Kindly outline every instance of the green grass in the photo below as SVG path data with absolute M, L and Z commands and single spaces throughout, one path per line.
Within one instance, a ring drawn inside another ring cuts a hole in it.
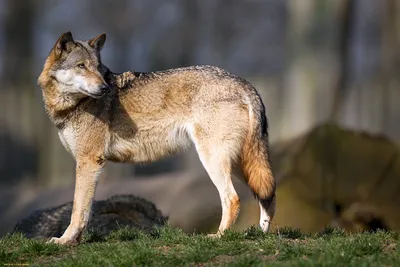
M 9 235 L 0 240 L 0 266 L 14 264 L 62 266 L 176 266 L 184 265 L 197 266 L 223 265 L 238 266 L 356 266 L 400 266 L 400 249 L 398 245 L 400 234 L 395 232 L 385 232 L 348 234 L 339 229 L 327 229 L 317 234 L 305 234 L 298 230 L 285 228 L 275 232 L 266 234 L 261 232 L 258 228 L 252 227 L 243 232 L 229 231 L 221 238 L 212 238 L 198 234 L 186 234 L 179 230 L 168 227 L 163 227 L 146 233 L 141 231 L 124 228 L 113 232 L 107 236 L 103 236 L 94 231 L 89 231 L 84 235 L 83 242 L 77 246 L 61 246 L 53 244 L 47 244 L 43 241 L 28 239 L 19 234 Z

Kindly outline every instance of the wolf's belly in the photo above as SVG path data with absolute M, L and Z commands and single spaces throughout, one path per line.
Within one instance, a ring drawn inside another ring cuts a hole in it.
M 166 131 L 160 128 L 156 133 L 153 129 L 149 131 L 139 130 L 134 136 L 124 137 L 117 133 L 113 133 L 110 138 L 106 151 L 106 159 L 117 162 L 130 162 L 134 163 L 155 161 L 165 156 L 179 152 L 187 148 L 191 143 L 185 127 L 178 127 Z

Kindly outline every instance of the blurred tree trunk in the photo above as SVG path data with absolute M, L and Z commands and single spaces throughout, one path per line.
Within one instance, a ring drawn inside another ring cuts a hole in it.
M 400 28 L 399 14 L 400 3 L 396 0 L 389 0 L 382 2 L 383 7 L 383 11 L 381 27 L 382 34 L 381 45 L 381 62 L 379 78 L 379 82 L 382 86 L 382 107 L 381 124 L 382 130 L 386 132 L 391 124 L 390 115 L 392 109 L 390 96 L 392 90 L 398 90 L 398 88 L 393 88 L 396 80 L 397 84 L 400 80 L 400 79 L 397 79 L 400 62 L 400 56 L 399 52 L 400 46 L 400 36 L 399 32 Z M 394 120 L 392 124 L 396 124 Z
M 32 77 L 33 41 L 34 4 L 33 0 L 18 1 L 8 0 L 5 4 L 6 11 L 4 21 L 4 48 L 5 52 L 2 61 L 4 67 L 1 77 L 6 89 L 12 84 L 19 88 L 21 86 L 25 83 Z
M 354 10 L 355 4 L 354 0 L 343 0 L 342 3 L 340 19 L 340 25 L 338 37 L 338 43 L 339 73 L 337 79 L 336 85 L 334 89 L 334 97 L 332 107 L 330 114 L 330 119 L 332 122 L 337 120 L 343 102 L 349 89 L 349 68 L 350 64 L 349 60 L 350 50 L 350 46 L 349 44 L 351 35 L 352 23 L 352 18 L 354 14 Z
M 7 156 L 7 161 L 10 166 L 27 166 L 37 159 L 27 158 L 23 156 L 24 152 L 13 148 L 12 144 L 30 142 L 34 136 L 35 128 L 32 122 L 33 115 L 32 108 L 34 104 L 33 98 L 34 94 L 33 88 L 36 83 L 33 79 L 33 28 L 35 17 L 35 1 L 32 0 L 20 1 L 9 0 L 4 2 L 4 6 L 5 10 L 3 19 L 4 41 L 3 39 L 4 51 L 2 61 L 2 73 L 0 73 L 0 78 L 2 82 L 2 96 L 3 101 L 2 108 L 4 111 L 0 118 L 3 121 L 5 133 L 11 137 L 11 143 L 7 144 L 9 153 Z M 7 173 L 3 177 L 10 177 Z M 24 177 L 15 177 L 19 179 Z

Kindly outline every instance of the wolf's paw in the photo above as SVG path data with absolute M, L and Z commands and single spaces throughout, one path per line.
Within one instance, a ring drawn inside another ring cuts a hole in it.
M 58 237 L 53 237 L 46 243 L 51 243 L 63 245 L 75 245 L 79 243 L 77 241 L 73 239 L 68 239 L 63 237 L 57 238 Z
M 215 238 L 219 238 L 223 235 L 219 232 L 218 233 L 210 234 L 207 235 L 207 237 Z

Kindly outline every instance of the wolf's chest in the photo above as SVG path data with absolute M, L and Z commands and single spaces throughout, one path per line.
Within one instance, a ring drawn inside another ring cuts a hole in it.
M 59 137 L 62 143 L 66 150 L 72 154 L 74 156 L 75 156 L 76 148 L 76 134 L 72 126 L 68 126 L 58 132 Z

